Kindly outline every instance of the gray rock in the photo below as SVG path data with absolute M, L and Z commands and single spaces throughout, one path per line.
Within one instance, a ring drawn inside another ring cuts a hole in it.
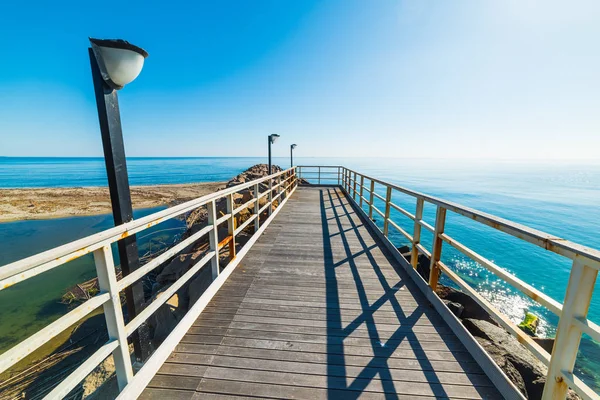
M 502 369 L 513 381 L 528 399 L 539 399 L 541 398 L 546 378 L 547 370 L 546 366 L 539 360 L 511 335 L 504 329 L 486 321 L 466 318 L 463 321 L 464 326 L 473 334 L 484 348 Z M 515 370 L 517 371 L 522 380 L 513 379 Z M 520 387 L 521 380 L 524 382 L 524 387 Z
M 555 338 L 547 338 L 533 337 L 532 339 L 545 350 L 549 353 L 551 354 L 553 349 L 554 343 Z
M 444 300 L 444 302 L 449 309 L 457 318 L 461 318 L 461 316 L 464 310 L 464 306 L 462 304 L 455 302 Z
M 482 307 L 470 296 L 458 290 L 439 284 L 436 292 L 441 299 L 451 302 L 459 303 L 464 307 L 461 318 L 483 320 L 497 326 L 497 324 L 491 317 L 487 311 Z
M 172 307 L 168 304 L 164 304 L 158 308 L 156 312 L 152 314 L 151 318 L 148 321 L 149 325 L 153 328 L 153 335 L 152 340 L 156 343 L 162 342 L 176 326 L 178 322 L 178 320 L 173 312 Z

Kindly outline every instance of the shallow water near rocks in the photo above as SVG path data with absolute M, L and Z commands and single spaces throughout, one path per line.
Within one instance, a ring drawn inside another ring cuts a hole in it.
M 510 162 L 410 159 L 324 158 L 298 158 L 294 160 L 299 165 L 343 165 L 386 181 L 462 204 L 595 248 L 600 248 L 600 163 Z M 569 260 L 455 214 L 448 213 L 446 233 L 560 302 L 564 297 L 571 264 Z M 59 312 L 55 299 L 61 290 L 93 274 L 93 265 L 85 260 L 85 265 L 74 262 L 58 269 L 54 278 L 31 280 L 24 286 L 37 289 L 18 289 L 19 285 L 0 293 L 0 350 L 8 347 L 10 333 L 22 337 L 23 332 L 34 332 Z M 24 159 L 0 158 L 0 187 L 33 187 L 103 186 L 107 183 L 102 159 Z M 69 218 L 50 221 L 28 221 L 0 224 L 0 265 L 109 227 L 113 224 L 110 216 Z M 131 185 L 225 181 L 254 164 L 266 162 L 265 158 L 138 158 L 128 159 Z M 515 322 L 520 322 L 528 310 L 541 318 L 538 334 L 554 337 L 557 320 L 555 316 L 450 247 L 444 246 L 443 260 Z M 577 364 L 577 373 L 589 384 L 600 392 L 600 346 L 584 336 Z M 589 314 L 591 320 L 600 324 L 600 296 L 597 283 Z M 414 213 L 416 201 L 408 195 L 393 194 L 393 202 Z M 411 233 L 413 224 L 399 212 L 392 211 L 392 220 Z M 37 306 L 5 306 L 6 302 L 16 304 L 31 296 L 39 297 Z M 424 215 L 426 222 L 434 224 L 435 208 L 426 205 Z M 391 240 L 399 246 L 407 243 L 403 237 L 390 227 Z M 22 319 L 19 330 L 10 328 L 5 318 Z M 431 234 L 424 229 L 422 240 L 427 247 L 431 246 Z M 274 158 L 274 165 L 289 166 L 289 158 Z M 379 194 L 385 195 L 383 187 L 375 187 Z M 11 290 L 15 290 L 11 298 L 3 298 Z M 377 208 L 383 209 L 380 201 L 375 199 Z

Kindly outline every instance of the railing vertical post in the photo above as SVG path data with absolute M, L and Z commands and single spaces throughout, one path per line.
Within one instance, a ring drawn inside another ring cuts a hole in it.
M 255 200 L 254 213 L 256 215 L 255 220 L 254 227 L 255 225 L 255 232 L 259 230 L 260 226 L 260 217 L 259 212 L 260 208 L 259 201 L 259 194 L 260 196 L 259 189 L 259 184 L 257 183 L 254 188 L 254 196 Z
M 337 170 L 337 183 L 339 187 L 340 184 L 340 168 L 338 165 Z
M 281 175 L 278 175 L 277 180 L 277 192 L 276 190 L 278 197 L 278 205 L 281 203 L 282 199 L 281 192 L 282 194 L 282 189 L 281 184 L 282 182 Z
M 579 260 L 575 260 L 573 263 L 565 296 L 562 312 L 558 325 L 542 399 L 546 400 L 551 399 L 566 399 L 568 387 L 562 376 L 562 371 L 572 374 L 581 338 L 582 332 L 572 321 L 576 318 L 586 318 L 589 309 L 598 271 L 585 265 Z
M 383 230 L 384 236 L 388 236 L 389 225 L 390 213 L 390 207 L 392 192 L 392 188 L 389 186 L 387 186 L 386 197 L 385 211 L 384 224 Z
M 365 176 L 361 175 L 360 184 L 360 194 L 359 205 L 362 210 L 363 203 L 364 181 L 364 177 Z
M 321 182 L 321 168 L 319 165 L 318 170 L 318 183 L 320 186 Z
M 268 213 L 269 217 L 272 213 L 273 205 L 273 180 L 271 177 L 269 180 L 269 184 L 268 203 L 269 201 Z
M 372 219 L 373 213 L 374 191 L 374 187 L 375 183 L 372 179 L 370 182 L 370 187 L 369 206 L 369 219 L 373 220 Z
M 230 214 L 230 218 L 228 220 L 228 234 L 231 238 L 229 242 L 229 254 L 230 260 L 234 259 L 236 255 L 235 234 L 235 217 L 233 213 L 234 211 L 234 204 L 233 193 L 226 196 L 227 202 L 227 213 Z
M 219 256 L 218 227 L 216 224 L 217 219 L 216 212 L 216 205 L 214 200 L 207 204 L 208 224 L 213 225 L 213 229 L 209 232 L 209 247 L 210 251 L 215 251 L 215 256 L 211 260 L 211 264 L 212 276 L 213 280 L 216 279 L 219 274 Z
M 421 224 L 418 222 L 421 221 L 423 216 L 424 200 L 421 198 L 417 198 L 417 202 L 415 216 L 413 235 L 413 239 L 411 253 L 411 264 L 415 270 L 418 264 L 419 251 L 418 250 L 417 245 L 420 244 L 421 228 Z
M 431 256 L 430 268 L 429 285 L 434 291 L 436 290 L 438 281 L 439 280 L 440 270 L 438 264 L 441 258 L 443 241 L 440 237 L 444 232 L 445 225 L 446 209 L 442 207 L 438 206 L 436 216 L 436 220 L 433 241 L 433 246 Z
M 357 178 L 357 174 L 358 173 L 354 172 L 353 185 L 353 198 L 356 202 L 356 198 L 357 190 L 356 192 Z
M 93 251 L 100 292 L 108 292 L 110 295 L 110 300 L 103 305 L 109 340 L 118 340 L 118 346 L 113 352 L 113 356 L 119 389 L 122 390 L 133 378 L 133 372 L 124 320 L 122 312 L 122 308 L 118 289 L 114 262 L 110 245 L 107 245 Z

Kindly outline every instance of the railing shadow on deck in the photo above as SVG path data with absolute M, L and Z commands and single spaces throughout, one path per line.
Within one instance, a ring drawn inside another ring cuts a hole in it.
M 426 314 L 427 301 L 401 269 L 396 269 L 398 280 L 392 287 L 386 279 L 371 251 L 375 248 L 383 247 L 367 245 L 359 230 L 364 225 L 355 223 L 351 216 L 355 213 L 350 205 L 338 188 L 320 189 L 321 214 L 322 218 L 326 284 L 326 303 L 333 311 L 327 315 L 327 338 L 328 398 L 357 398 L 378 375 L 386 398 L 398 398 L 395 385 L 388 362 L 403 341 L 408 342 L 422 370 L 426 376 L 432 392 L 437 396 L 444 397 L 448 396 L 413 328 L 419 319 Z M 347 338 L 364 324 L 370 337 L 373 355 L 370 361 L 352 381 L 348 382 L 345 359 L 344 346 L 339 344 L 339 338 Z M 349 268 L 355 284 L 361 307 L 360 314 L 351 322 L 344 326 L 341 313 L 341 308 L 336 269 L 345 266 Z M 366 255 L 384 292 L 383 296 L 371 303 L 368 298 L 355 258 Z M 398 320 L 398 327 L 387 340 L 381 337 L 373 315 L 386 303 L 390 304 Z M 405 312 L 395 295 L 401 288 L 405 289 L 416 299 L 422 302 L 410 313 Z M 346 259 L 334 263 L 332 238 L 342 241 Z M 361 248 L 360 252 L 352 253 L 349 239 L 357 239 Z M 331 232 L 328 224 L 334 219 L 338 232 Z M 384 255 L 392 266 L 395 262 L 385 250 Z M 450 342 L 440 333 L 440 337 L 449 347 L 455 344 Z M 344 228 L 344 218 L 352 228 Z M 464 364 L 457 360 L 458 365 Z

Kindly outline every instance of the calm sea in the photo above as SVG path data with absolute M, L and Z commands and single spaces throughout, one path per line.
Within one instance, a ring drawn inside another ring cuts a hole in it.
M 600 164 L 582 163 L 533 163 L 412 159 L 322 158 L 296 158 L 297 165 L 344 165 L 384 180 L 472 207 L 595 248 L 600 248 Z M 448 234 L 559 301 L 563 299 L 571 264 L 565 259 L 465 218 L 449 213 L 446 230 Z M 41 283 L 30 282 L 29 289 L 16 287 L 0 292 L 0 351 L 13 345 L 21 333 L 34 331 L 63 312 L 56 304 L 56 298 L 62 289 L 95 274 L 88 258 L 77 264 L 65 266 L 62 273 L 56 271 L 53 293 L 36 300 L 27 299 Z M 0 187 L 43 187 L 106 186 L 103 158 L 0 158 Z M 82 237 L 109 227 L 112 222 L 110 216 L 94 216 L 45 221 L 28 221 L 0 224 L 0 265 L 25 257 L 59 244 Z M 128 158 L 131 185 L 183 183 L 227 180 L 251 165 L 266 161 L 261 158 Z M 535 313 L 543 319 L 538 332 L 543 336 L 554 336 L 557 319 L 553 315 L 446 245 L 442 258 L 512 319 L 519 323 L 527 310 Z M 584 338 L 578 360 L 578 373 L 598 390 L 600 382 L 600 348 L 588 338 Z M 393 201 L 414 213 L 414 200 L 406 195 L 394 194 Z M 600 294 L 595 294 L 589 314 L 596 323 L 600 323 Z M 413 225 L 401 214 L 392 212 L 392 219 L 411 233 Z M 433 225 L 435 217 L 435 208 L 425 206 L 425 219 Z M 393 241 L 400 246 L 407 241 L 390 227 Z M 275 158 L 273 163 L 289 167 L 289 158 Z M 17 312 L 22 320 L 8 330 L 5 320 L 17 321 Z M 431 235 L 424 229 L 423 240 L 428 247 L 431 243 Z M 164 231 L 157 232 L 157 242 L 168 240 Z M 175 221 L 168 232 L 175 233 L 182 227 Z M 23 317 L 23 308 L 31 315 L 30 321 Z M 25 307 L 25 301 L 36 303 Z M 153 210 L 138 211 L 145 214 Z M 383 188 L 376 188 L 383 195 Z

